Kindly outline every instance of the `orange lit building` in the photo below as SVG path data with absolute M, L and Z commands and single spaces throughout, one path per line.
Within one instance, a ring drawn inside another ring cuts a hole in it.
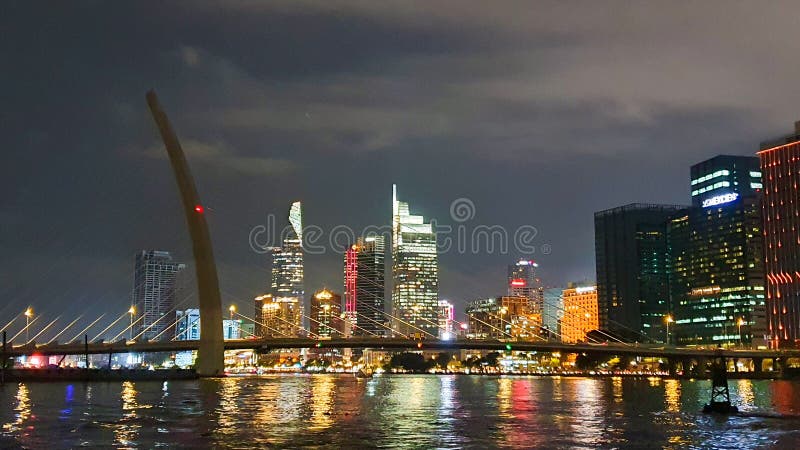
M 254 335 L 258 337 L 295 337 L 299 335 L 302 329 L 302 319 L 301 310 L 302 306 L 297 297 L 275 297 L 270 294 L 267 294 L 256 297 L 254 300 L 255 320 Z
M 574 287 L 563 290 L 564 311 L 564 315 L 561 320 L 561 333 L 562 341 L 566 343 L 573 343 L 585 341 L 588 332 L 599 328 L 598 307 L 598 298 L 596 286 L 588 287 Z

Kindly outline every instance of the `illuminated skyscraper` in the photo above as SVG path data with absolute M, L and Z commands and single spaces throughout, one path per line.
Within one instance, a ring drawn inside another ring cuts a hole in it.
M 343 328 L 344 319 L 340 317 L 342 312 L 341 303 L 341 296 L 336 294 L 331 291 L 323 288 L 322 290 L 315 292 L 311 298 L 310 307 L 310 326 L 312 337 L 327 338 L 341 338 L 343 334 Z
M 295 337 L 300 334 L 302 325 L 301 306 L 298 301 L 297 297 L 275 297 L 269 293 L 255 298 L 254 303 L 255 316 L 254 327 L 254 335 L 260 337 Z
M 167 340 L 172 338 L 172 333 L 164 332 L 174 324 L 176 301 L 176 277 L 179 271 L 183 270 L 186 266 L 180 263 L 174 262 L 169 252 L 163 251 L 142 251 L 136 255 L 134 277 L 133 302 L 142 316 L 139 322 L 138 330 L 134 335 L 140 335 L 139 340 L 163 339 Z
M 691 181 L 693 206 L 671 220 L 668 226 L 668 240 L 670 259 L 670 282 L 672 313 L 668 319 L 676 321 L 669 341 L 681 345 L 748 345 L 763 338 L 763 314 L 758 313 L 764 306 L 763 242 L 760 198 L 761 176 L 756 157 L 720 155 L 691 167 Z M 666 332 L 659 340 L 666 340 Z
M 535 272 L 539 265 L 533 261 L 521 259 L 514 264 L 508 266 L 508 275 L 507 279 L 508 295 L 525 297 L 529 299 L 530 313 L 543 314 L 543 290 L 541 284 L 537 278 Z
M 271 287 L 274 298 L 295 298 L 300 308 L 301 319 L 304 312 L 304 270 L 302 240 L 302 223 L 301 202 L 293 202 L 290 209 L 289 216 L 290 227 L 281 247 L 274 248 L 272 252 L 273 258 Z
M 438 338 L 445 340 L 450 339 L 454 337 L 454 330 L 453 326 L 454 320 L 454 306 L 449 302 L 445 300 L 439 300 L 439 314 L 438 316 L 439 332 Z
M 393 185 L 392 256 L 392 268 L 393 280 L 392 297 L 394 322 L 392 326 L 394 330 L 402 334 L 409 335 L 428 333 L 433 336 L 438 336 L 438 269 L 436 237 L 430 223 L 424 223 L 423 216 L 411 215 L 408 203 L 397 201 L 396 185 Z
M 759 155 L 764 187 L 763 206 L 765 266 L 766 278 L 766 311 L 767 329 L 771 347 L 797 347 L 800 343 L 800 260 L 800 189 L 800 122 L 795 122 L 795 133 L 771 142 L 762 143 Z
M 387 330 L 385 325 L 387 322 L 385 314 L 385 239 L 381 236 L 368 236 L 364 238 L 359 238 L 356 244 L 352 245 L 345 253 L 345 307 L 346 315 L 351 324 L 351 335 L 385 335 Z

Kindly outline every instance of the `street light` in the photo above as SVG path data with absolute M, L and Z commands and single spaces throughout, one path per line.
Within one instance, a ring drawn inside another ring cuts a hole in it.
M 666 328 L 666 345 L 669 345 L 670 341 L 669 334 L 669 327 L 670 323 L 674 322 L 674 317 L 673 319 L 672 315 L 668 314 L 665 318 Z
M 135 313 L 136 313 L 135 306 L 132 305 L 129 310 L 128 312 L 130 315 L 130 325 L 129 336 L 129 340 L 133 340 L 133 325 Z
M 29 330 L 30 320 L 33 316 L 33 312 L 32 307 L 28 307 L 25 311 L 24 314 L 26 318 L 26 345 L 29 340 Z
M 230 319 L 233 320 L 235 312 L 236 312 L 236 306 L 232 304 L 229 308 L 230 314 Z
M 740 346 L 743 346 L 743 339 L 742 335 L 741 330 L 742 325 L 746 322 L 744 320 L 741 316 L 737 321 L 739 338 L 740 342 Z

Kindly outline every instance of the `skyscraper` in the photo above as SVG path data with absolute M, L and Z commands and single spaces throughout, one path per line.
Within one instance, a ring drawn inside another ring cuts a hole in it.
M 563 316 L 564 307 L 562 294 L 563 288 L 550 288 L 543 291 L 543 305 L 542 320 L 544 329 L 542 333 L 543 337 L 553 338 L 558 336 L 558 332 L 559 323 Z
M 438 325 L 439 329 L 439 333 L 438 337 L 441 339 L 446 340 L 450 339 L 454 337 L 454 330 L 453 326 L 454 320 L 454 306 L 446 300 L 439 300 Z
M 302 224 L 301 201 L 292 203 L 289 214 L 289 227 L 281 247 L 274 248 L 272 252 L 273 257 L 271 285 L 273 297 L 295 298 L 300 307 L 301 325 L 304 312 L 304 269 L 302 241 Z
M 509 296 L 519 296 L 529 298 L 530 313 L 542 314 L 544 306 L 543 303 L 543 290 L 541 284 L 537 278 L 535 272 L 539 265 L 533 261 L 521 259 L 514 264 L 508 266 L 508 271 L 507 284 Z
M 295 337 L 300 334 L 302 322 L 301 321 L 300 305 L 297 297 L 275 297 L 270 294 L 267 294 L 256 297 L 254 300 L 255 319 L 254 324 L 254 335 L 260 337 Z
M 407 335 L 425 335 L 429 333 L 428 337 L 438 335 L 438 267 L 436 237 L 430 223 L 424 223 L 423 216 L 411 215 L 408 203 L 397 200 L 396 185 L 393 185 L 392 256 L 392 270 L 393 280 L 392 297 L 394 322 L 392 326 L 396 332 Z
M 326 289 L 318 290 L 311 298 L 310 307 L 310 326 L 312 337 L 327 338 L 341 338 L 343 333 L 343 328 L 344 319 L 340 316 L 342 311 L 341 304 L 341 296 Z
M 642 341 L 641 332 L 654 340 L 660 340 L 663 336 L 663 319 L 669 312 L 668 260 L 666 230 L 667 221 L 686 207 L 670 205 L 631 204 L 595 213 L 595 246 L 600 329 L 614 334 L 625 340 Z
M 763 242 L 760 199 L 761 181 L 757 157 L 721 155 L 691 166 L 691 181 L 693 206 L 671 220 L 668 226 L 668 235 L 671 300 L 673 315 L 668 318 L 676 322 L 669 341 L 680 345 L 750 344 L 754 338 L 754 329 L 763 328 L 763 324 L 757 323 L 758 311 L 764 304 Z M 664 334 L 660 340 L 667 340 Z
M 766 283 L 766 309 L 767 329 L 771 347 L 797 347 L 800 342 L 800 263 L 800 193 L 798 186 L 800 182 L 800 122 L 796 122 L 794 133 L 774 141 L 762 143 L 759 155 L 764 187 L 763 202 L 764 240 Z
M 692 166 L 690 171 L 691 179 L 691 194 L 693 207 L 706 207 L 723 203 L 734 194 L 739 197 L 756 195 L 762 189 L 761 177 L 758 158 L 746 156 L 719 155 Z
M 142 251 L 136 255 L 134 276 L 133 302 L 142 316 L 139 322 L 138 331 L 134 334 L 139 336 L 138 340 L 167 339 L 172 339 L 172 334 L 165 331 L 173 326 L 177 304 L 176 297 L 176 279 L 177 273 L 185 268 L 184 264 L 174 262 L 169 252 L 152 250 L 154 251 Z
M 368 236 L 360 239 L 345 252 L 345 305 L 346 315 L 352 325 L 351 332 L 355 335 L 382 335 L 386 334 L 385 296 L 385 240 L 383 236 Z

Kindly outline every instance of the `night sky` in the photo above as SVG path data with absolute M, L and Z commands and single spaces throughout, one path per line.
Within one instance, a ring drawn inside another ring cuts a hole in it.
M 477 212 L 464 226 L 499 225 L 512 232 L 523 224 L 537 227 L 533 254 L 450 251 L 440 256 L 440 295 L 462 308 L 467 300 L 504 293 L 506 265 L 522 255 L 538 261 L 545 285 L 558 286 L 572 280 L 594 279 L 593 212 L 633 202 L 689 204 L 688 166 L 719 153 L 753 155 L 760 141 L 788 133 L 799 118 L 800 3 L 794 2 L 472 2 L 307 1 L 273 2 L 228 0 L 224 2 L 3 2 L 0 8 L 0 312 L 3 324 L 30 304 L 45 317 L 122 313 L 129 306 L 134 256 L 139 249 L 170 250 L 179 260 L 190 261 L 191 251 L 175 183 L 143 95 L 155 88 L 184 145 L 206 207 L 219 267 L 224 302 L 245 305 L 268 288 L 270 259 L 250 249 L 248 233 L 274 213 L 283 227 L 291 201 L 303 201 L 305 222 L 329 232 L 336 226 L 390 225 L 392 182 L 415 213 L 451 226 L 450 204 L 459 197 L 472 200 Z M 342 292 L 342 255 L 330 252 L 306 256 L 306 291 L 327 287 Z

